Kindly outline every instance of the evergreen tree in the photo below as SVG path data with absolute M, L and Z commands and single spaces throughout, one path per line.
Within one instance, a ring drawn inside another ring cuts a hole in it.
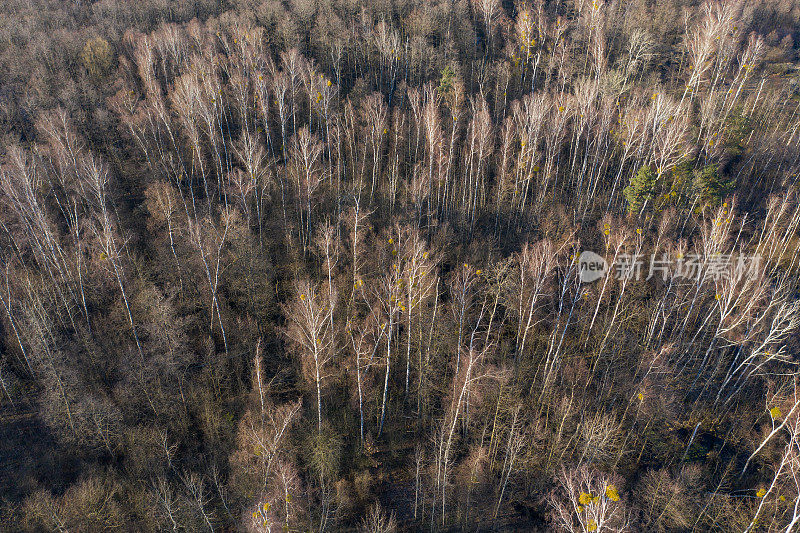
M 657 177 L 650 165 L 643 165 L 631 179 L 629 185 L 624 189 L 623 193 L 628 205 L 628 213 L 638 213 L 648 201 L 652 200 L 654 193 Z
M 735 186 L 735 178 L 719 174 L 718 164 L 710 164 L 694 172 L 693 187 L 700 203 L 707 205 L 717 205 L 724 197 L 732 192 Z
M 450 65 L 446 65 L 442 71 L 439 88 L 438 89 L 441 95 L 449 94 L 448 93 L 453 90 L 454 86 L 455 77 L 455 73 L 453 69 Z

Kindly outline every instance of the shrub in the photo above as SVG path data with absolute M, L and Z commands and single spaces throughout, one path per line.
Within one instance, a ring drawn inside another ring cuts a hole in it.
M 114 61 L 114 54 L 111 46 L 106 40 L 101 37 L 94 37 L 86 42 L 81 53 L 81 61 L 91 77 L 95 79 L 101 79 L 107 76 L 112 70 Z

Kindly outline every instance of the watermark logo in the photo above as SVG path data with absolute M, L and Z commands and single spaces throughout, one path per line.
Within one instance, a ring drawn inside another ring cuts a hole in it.
M 578 258 L 579 272 L 579 276 L 582 283 L 589 283 L 597 280 L 603 277 L 608 270 L 608 265 L 606 261 L 602 256 L 590 251 L 583 251 Z
M 578 258 L 579 278 L 582 283 L 591 283 L 609 274 L 618 280 L 638 280 L 658 277 L 665 281 L 669 278 L 685 278 L 700 282 L 710 279 L 717 281 L 724 279 L 729 280 L 738 280 L 745 276 L 752 278 L 759 274 L 762 261 L 759 255 L 712 254 L 707 256 L 696 254 L 670 256 L 666 254 L 646 256 L 642 254 L 620 254 L 616 256 L 613 265 L 609 266 L 606 260 L 598 254 L 590 251 L 583 251 Z

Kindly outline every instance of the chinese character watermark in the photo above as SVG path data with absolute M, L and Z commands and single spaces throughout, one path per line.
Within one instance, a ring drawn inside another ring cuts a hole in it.
M 711 280 L 738 280 L 744 276 L 753 277 L 758 274 L 761 266 L 761 255 L 714 254 L 710 255 L 690 254 L 679 254 L 672 256 L 665 253 L 660 255 L 630 254 L 619 254 L 611 267 L 602 256 L 590 251 L 583 251 L 578 258 L 579 276 L 582 283 L 588 283 L 598 280 L 610 273 L 618 280 L 635 280 L 659 278 L 663 281 L 680 278 L 690 279 L 700 282 Z

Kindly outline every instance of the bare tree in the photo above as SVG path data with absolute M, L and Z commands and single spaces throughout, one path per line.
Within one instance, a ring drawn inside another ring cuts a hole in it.
M 304 377 L 315 387 L 318 419 L 318 431 L 322 430 L 322 390 L 328 375 L 327 365 L 333 357 L 334 335 L 331 318 L 334 310 L 328 298 L 319 286 L 307 281 L 300 281 L 295 284 L 295 294 L 291 302 L 283 306 L 283 310 L 289 322 L 286 331 L 287 338 L 299 349 Z

